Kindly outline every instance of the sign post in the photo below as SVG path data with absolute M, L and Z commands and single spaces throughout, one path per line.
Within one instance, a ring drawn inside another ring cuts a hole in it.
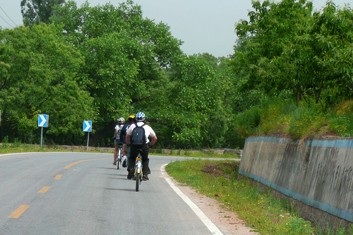
M 89 141 L 89 133 L 92 132 L 92 121 L 88 120 L 84 120 L 83 125 L 83 131 L 86 132 L 87 132 L 87 147 L 86 147 L 88 151 Z
M 48 127 L 49 123 L 49 115 L 47 114 L 39 114 L 38 117 L 38 127 L 41 127 L 41 148 L 43 145 L 43 127 Z

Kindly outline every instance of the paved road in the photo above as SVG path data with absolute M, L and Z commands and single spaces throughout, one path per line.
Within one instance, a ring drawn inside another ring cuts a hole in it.
M 151 170 L 150 181 L 143 182 L 140 188 L 140 192 L 135 192 L 135 182 L 126 178 L 127 173 L 125 168 L 116 170 L 112 164 L 112 154 L 80 153 L 28 153 L 20 154 L 0 155 L 0 235 L 38 235 L 45 234 L 52 235 L 95 234 L 99 235 L 110 234 L 164 234 L 201 235 L 214 233 L 207 227 L 185 201 L 170 186 L 160 170 L 164 164 L 177 160 L 177 157 L 151 157 L 150 164 Z

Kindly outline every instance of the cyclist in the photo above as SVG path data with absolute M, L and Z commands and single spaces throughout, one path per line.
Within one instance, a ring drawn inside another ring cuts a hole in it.
M 127 167 L 126 158 L 129 158 L 130 150 L 130 149 L 126 144 L 126 133 L 131 124 L 135 123 L 135 114 L 131 114 L 128 118 L 128 119 L 127 123 L 125 123 L 120 133 L 120 138 L 123 142 L 123 150 L 124 160 L 122 164 L 123 167 Z
M 142 164 L 143 168 L 142 167 L 143 173 L 143 180 L 149 180 L 148 176 L 151 172 L 149 166 L 149 160 L 148 156 L 149 152 L 149 147 L 154 145 L 156 143 L 157 139 L 156 133 L 154 131 L 149 125 L 145 124 L 145 114 L 142 112 L 138 112 L 135 116 L 136 122 L 131 125 L 127 131 L 126 136 L 126 144 L 131 146 L 129 162 L 128 165 L 128 174 L 127 178 L 130 179 L 134 176 L 134 170 L 135 160 L 138 154 L 140 149 L 141 149 Z M 134 129 L 137 127 L 135 126 L 144 128 L 145 139 L 144 137 L 144 143 L 140 145 L 135 145 L 131 139 L 134 134 Z
M 124 125 L 125 121 L 126 120 L 122 117 L 121 117 L 117 119 L 117 125 L 115 126 L 114 137 L 115 143 L 114 156 L 113 165 L 116 165 L 117 159 L 118 156 L 117 156 L 119 145 L 120 147 L 123 143 L 120 138 L 120 133 Z

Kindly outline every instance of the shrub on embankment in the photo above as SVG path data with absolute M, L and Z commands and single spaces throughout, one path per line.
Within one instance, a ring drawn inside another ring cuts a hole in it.
M 310 103 L 304 102 L 296 103 L 290 100 L 283 100 L 277 99 L 262 103 L 238 115 L 236 119 L 237 132 L 240 137 L 245 139 L 246 137 L 259 135 L 266 136 L 283 136 L 288 137 L 294 140 L 312 138 L 320 138 L 324 136 L 345 137 L 345 138 L 353 136 L 353 100 L 343 101 L 337 105 L 326 110 L 318 103 Z

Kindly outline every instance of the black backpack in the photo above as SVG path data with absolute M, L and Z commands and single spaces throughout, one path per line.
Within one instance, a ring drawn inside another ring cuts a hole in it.
M 146 142 L 145 129 L 142 127 L 146 124 L 144 124 L 141 126 L 137 126 L 137 124 L 135 124 L 135 127 L 132 132 L 131 139 L 131 145 L 144 145 Z
M 128 124 L 125 124 L 121 131 L 120 136 L 120 138 L 124 144 L 126 141 L 126 133 L 129 128 L 131 124 L 127 123 Z

